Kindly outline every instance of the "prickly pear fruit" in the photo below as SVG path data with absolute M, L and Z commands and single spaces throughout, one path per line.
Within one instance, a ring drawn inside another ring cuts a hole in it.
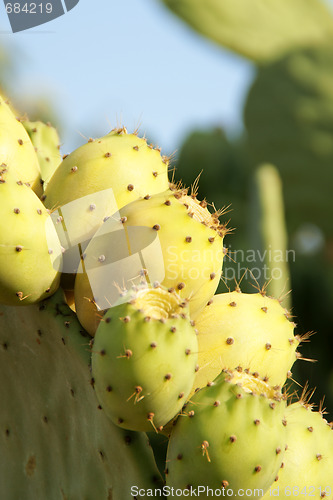
M 43 192 L 40 180 L 40 170 L 37 156 L 28 134 L 19 120 L 15 117 L 13 113 L 2 97 L 0 95 L 0 182 L 11 179 L 17 181 L 27 184 L 39 195 Z
M 51 294 L 57 289 L 59 285 L 62 254 L 58 237 L 50 216 L 40 200 L 32 190 L 20 181 L 16 182 L 10 178 L 0 184 L 0 302 L 9 305 L 26 305 L 37 302 Z
M 196 327 L 198 331 L 199 359 L 200 371 L 196 376 L 194 388 L 205 386 L 207 382 L 213 380 L 223 368 L 234 369 L 239 366 L 252 372 L 258 372 L 267 379 L 270 385 L 282 387 L 287 377 L 291 375 L 290 370 L 298 354 L 296 350 L 300 342 L 299 337 L 295 337 L 293 332 L 295 324 L 288 320 L 289 315 L 287 310 L 283 308 L 278 300 L 267 296 L 261 293 L 248 294 L 235 291 L 217 295 L 213 298 L 196 319 Z
M 66 157 L 56 170 L 45 191 L 45 205 L 52 210 L 61 207 L 68 206 L 68 210 L 60 215 L 64 216 L 64 230 L 73 245 L 83 242 L 92 237 L 106 216 L 111 216 L 123 206 L 142 196 L 163 191 L 168 188 L 168 161 L 166 157 L 161 157 L 159 150 L 154 149 L 148 145 L 145 139 L 140 138 L 135 134 L 128 134 L 125 128 L 111 130 L 109 134 L 102 138 L 89 141 Z
M 50 179 L 62 160 L 62 157 L 60 153 L 60 140 L 56 129 L 49 123 L 46 124 L 40 121 L 31 122 L 27 120 L 23 120 L 21 122 L 28 133 L 37 154 L 41 173 L 41 178 L 44 191 Z
M 177 295 L 161 288 L 145 289 L 136 292 L 130 301 L 110 308 L 99 325 L 94 339 L 92 353 L 92 372 L 95 390 L 101 406 L 114 423 L 125 429 L 147 431 L 160 429 L 180 411 L 192 386 L 197 365 L 197 342 L 195 330 L 191 324 L 186 306 Z
M 240 490 L 247 490 L 250 496 L 258 496 L 258 490 L 261 490 L 261 496 L 267 491 L 276 476 L 281 465 L 286 444 L 286 436 L 285 403 L 281 398 L 280 392 L 276 391 L 263 381 L 245 373 L 237 372 L 223 372 L 211 383 L 193 396 L 178 419 L 170 437 L 167 458 L 167 486 L 183 489 L 192 488 L 201 492 L 200 499 L 211 496 L 205 488 L 218 489 L 221 496 L 221 489 L 229 490 L 234 497 L 241 496 Z
M 75 281 L 75 296 L 76 310 L 81 324 L 93 335 L 99 320 L 98 310 L 107 309 L 113 302 L 113 298 L 118 296 L 117 284 L 129 288 L 133 282 L 137 284 L 144 274 L 150 283 L 158 282 L 168 289 L 175 289 L 183 299 L 189 300 L 190 314 L 193 319 L 215 293 L 220 280 L 224 255 L 223 246 L 223 239 L 225 228 L 219 225 L 218 214 L 211 214 L 206 207 L 206 202 L 199 203 L 195 198 L 186 194 L 186 190 L 168 190 L 162 193 L 144 197 L 122 208 L 118 217 L 111 217 L 104 223 L 86 249 L 83 260 Z
M 288 447 L 283 460 L 283 465 L 274 483 L 264 497 L 265 500 L 278 493 L 279 498 L 283 500 L 297 497 L 310 496 L 318 500 L 325 498 L 332 498 L 333 490 L 333 457 L 332 453 L 333 447 L 333 437 L 332 426 L 323 417 L 323 412 L 313 412 L 310 404 L 300 401 L 287 406 L 286 415 L 288 423 L 287 431 Z

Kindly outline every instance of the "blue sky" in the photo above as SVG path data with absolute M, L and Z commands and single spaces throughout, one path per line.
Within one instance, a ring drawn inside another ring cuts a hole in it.
M 48 96 L 66 125 L 62 136 L 63 152 L 68 152 L 83 142 L 83 137 L 103 135 L 116 125 L 123 124 L 131 131 L 139 125 L 142 133 L 146 132 L 153 141 L 162 147 L 163 153 L 170 153 L 179 148 L 186 134 L 194 128 L 223 125 L 231 135 L 242 127 L 242 107 L 249 86 L 255 74 L 254 66 L 244 59 L 220 48 L 199 36 L 173 15 L 157 0 L 80 0 L 79 4 L 68 14 L 38 28 L 15 34 L 11 33 L 3 3 L 0 4 L 0 45 L 5 44 L 16 56 L 17 75 L 11 93 L 12 98 L 24 96 Z
M 245 60 L 221 49 L 193 32 L 156 0 L 122 0 L 117 2 L 109 0 L 80 0 L 79 4 L 67 14 L 47 24 L 25 32 L 11 34 L 9 25 L 2 2 L 0 8 L 1 23 L 0 44 L 5 44 L 16 56 L 17 75 L 12 91 L 12 97 L 48 95 L 66 124 L 62 139 L 64 152 L 68 152 L 83 142 L 81 134 L 85 137 L 103 135 L 116 125 L 122 123 L 132 130 L 140 124 L 140 130 L 147 133 L 167 154 L 177 149 L 188 132 L 195 127 L 223 125 L 232 133 L 241 127 L 241 110 L 246 92 L 254 73 L 252 65 Z

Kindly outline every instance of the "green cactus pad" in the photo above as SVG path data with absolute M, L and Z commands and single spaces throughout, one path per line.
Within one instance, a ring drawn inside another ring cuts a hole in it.
M 75 282 L 75 296 L 76 310 L 80 321 L 89 333 L 94 334 L 99 319 L 98 310 L 103 310 L 113 303 L 113 296 L 119 293 L 116 285 L 129 287 L 133 283 L 139 283 L 143 273 L 147 273 L 147 280 L 151 283 L 158 282 L 166 288 L 175 289 L 183 299 L 189 300 L 190 313 L 192 320 L 211 298 L 219 285 L 224 256 L 223 239 L 226 229 L 220 225 L 217 214 L 212 214 L 206 209 L 207 202 L 199 203 L 195 198 L 186 194 L 186 190 L 178 191 L 169 190 L 162 193 L 142 198 L 124 207 L 117 218 L 113 217 L 105 222 L 86 249 L 85 256 Z
M 307 405 L 303 401 L 289 405 L 285 413 L 288 421 L 287 436 L 288 447 L 283 460 L 283 465 L 274 483 L 264 497 L 265 500 L 275 495 L 282 500 L 290 498 L 310 497 L 317 500 L 328 499 L 332 498 L 333 492 L 333 436 L 332 425 L 325 420 L 322 413 L 312 411 L 311 405 Z
M 284 210 L 283 192 L 281 178 L 277 169 L 273 165 L 263 164 L 256 169 L 253 180 L 251 193 L 252 201 L 250 208 L 252 210 L 250 228 L 250 239 L 253 249 L 258 248 L 258 252 L 255 252 L 255 262 L 250 266 L 256 269 L 256 278 L 260 286 L 265 286 L 265 290 L 269 295 L 277 297 L 281 295 L 290 285 L 288 241 Z M 291 308 L 291 296 L 287 292 L 281 302 L 286 307 Z M 292 256 L 294 259 L 294 252 Z
M 100 408 L 91 384 L 89 342 L 87 335 L 81 328 L 74 314 L 66 305 L 61 290 L 51 298 L 37 305 L 24 308 L 0 306 L 0 368 L 1 376 L 0 393 L 2 408 L 0 415 L 0 485 L 1 498 L 8 500 L 34 500 L 38 499 L 59 500 L 128 500 L 131 496 L 131 485 L 146 489 L 159 487 L 159 476 L 145 435 L 123 430 L 114 426 Z
M 264 494 L 273 482 L 281 465 L 286 445 L 285 401 L 281 400 L 281 395 L 260 379 L 240 372 L 223 372 L 210 384 L 196 393 L 178 418 L 170 437 L 167 458 L 167 486 L 182 490 L 202 487 L 200 498 L 208 498 L 212 495 L 206 489 L 218 490 L 222 496 L 221 488 L 226 490 L 225 496 L 241 496 L 240 490 L 248 491 L 247 495 L 254 497 L 258 496 L 258 488 Z
M 115 424 L 127 429 L 147 431 L 159 430 L 180 411 L 192 387 L 197 366 L 197 340 L 195 331 L 190 322 L 186 306 L 177 295 L 159 288 L 139 290 L 129 301 L 111 308 L 103 318 L 98 328 L 94 339 L 92 352 L 92 373 L 94 378 L 96 394 L 104 410 Z
M 27 305 L 37 302 L 55 292 L 59 285 L 62 256 L 60 244 L 58 237 L 50 216 L 40 200 L 32 190 L 20 181 L 16 182 L 11 178 L 0 183 L 0 302 L 10 305 Z
M 42 187 L 40 179 L 40 170 L 37 156 L 28 134 L 23 126 L 13 113 L 2 97 L 0 95 L 0 182 L 7 179 L 11 179 L 15 181 L 20 181 L 28 185 L 39 195 L 42 193 Z
M 43 187 L 44 191 L 50 179 L 62 160 L 62 157 L 60 153 L 60 140 L 56 129 L 49 123 L 46 124 L 40 121 L 33 122 L 22 120 L 22 124 L 28 133 L 37 154 L 41 173 Z

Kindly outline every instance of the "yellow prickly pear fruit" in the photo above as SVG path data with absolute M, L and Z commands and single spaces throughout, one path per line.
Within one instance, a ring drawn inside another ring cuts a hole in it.
M 42 187 L 40 179 L 40 170 L 37 156 L 28 134 L 23 126 L 13 113 L 2 97 L 0 95 L 0 180 L 11 179 L 15 181 L 20 181 L 32 188 L 39 197 L 42 192 Z
M 62 254 L 59 240 L 50 215 L 34 192 L 22 182 L 9 179 L 0 183 L 0 302 L 9 305 L 28 305 L 39 301 L 55 292 L 59 285 Z
M 56 170 L 49 182 L 44 194 L 45 205 L 52 210 L 62 208 L 59 214 L 64 218 L 63 225 L 71 244 L 75 245 L 91 238 L 102 223 L 104 218 L 112 215 L 125 205 L 142 196 L 161 192 L 168 188 L 168 161 L 166 157 L 161 157 L 160 152 L 147 144 L 146 140 L 134 134 L 128 134 L 125 128 L 111 130 L 109 134 L 101 138 L 89 141 L 66 157 Z
M 175 189 L 151 196 L 146 196 L 122 208 L 118 214 L 108 219 L 101 227 L 85 250 L 75 284 L 75 297 L 76 309 L 80 322 L 93 335 L 101 318 L 101 311 L 108 309 L 119 295 L 119 288 L 128 288 L 144 280 L 152 284 L 157 282 L 168 289 L 174 289 L 182 298 L 188 300 L 191 319 L 195 317 L 215 293 L 220 280 L 224 256 L 223 239 L 226 229 L 219 224 L 218 213 L 211 215 L 206 206 L 206 202 L 199 203 L 194 196 L 188 196 L 186 190 Z
M 198 331 L 199 357 L 199 364 L 201 368 L 196 377 L 194 388 L 203 387 L 217 376 L 223 368 L 234 369 L 239 366 L 243 369 L 253 373 L 260 372 L 272 386 L 283 386 L 287 377 L 291 375 L 290 370 L 298 355 L 296 351 L 301 339 L 293 334 L 295 324 L 289 320 L 288 311 L 282 307 L 278 300 L 259 293 L 249 294 L 236 291 L 217 295 L 213 298 L 196 319 L 196 327 Z
M 44 191 L 48 183 L 54 172 L 62 161 L 62 158 L 60 152 L 60 140 L 56 129 L 49 123 L 44 123 L 40 121 L 31 122 L 26 120 L 22 120 L 22 123 L 29 136 L 37 154 L 41 173 L 41 178 Z
M 319 500 L 332 498 L 333 488 L 333 441 L 332 422 L 330 425 L 323 417 L 324 411 L 314 412 L 311 405 L 302 400 L 288 406 L 286 412 L 286 418 L 288 422 L 287 431 L 287 441 L 288 447 L 283 460 L 283 465 L 276 477 L 274 482 L 263 498 L 267 500 L 275 496 L 283 500 L 305 496 L 310 496 L 314 499 Z

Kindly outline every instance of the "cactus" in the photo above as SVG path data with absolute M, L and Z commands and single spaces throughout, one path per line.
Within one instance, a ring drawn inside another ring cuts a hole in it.
M 43 192 L 40 180 L 40 170 L 36 153 L 26 131 L 23 126 L 13 113 L 2 97 L 0 95 L 0 182 L 2 182 L 4 175 L 8 179 L 21 182 L 28 185 L 39 195 Z
M 260 286 L 264 286 L 268 294 L 279 298 L 285 290 L 286 292 L 290 286 L 290 279 L 288 258 L 287 233 L 284 215 L 284 204 L 283 200 L 281 179 L 278 171 L 274 166 L 265 164 L 258 167 L 255 172 L 252 194 L 252 214 L 250 228 L 250 238 L 253 244 L 252 248 L 258 248 L 258 256 L 260 257 L 252 266 L 260 276 L 255 276 Z M 290 293 L 286 293 L 282 300 L 283 305 L 290 310 L 291 304 Z M 295 252 L 290 252 L 293 256 Z
M 35 193 L 21 181 L 15 182 L 6 172 L 3 176 L 0 185 L 0 196 L 1 200 L 0 211 L 0 302 L 10 305 L 26 305 L 37 302 L 53 293 L 59 287 L 62 254 L 58 237 L 50 217 L 47 211 Z
M 265 500 L 274 495 L 282 499 L 295 498 L 301 495 L 308 495 L 318 500 L 332 497 L 333 489 L 333 458 L 332 454 L 333 444 L 333 437 L 332 426 L 323 417 L 324 411 L 314 412 L 310 405 L 301 400 L 288 406 L 286 413 L 286 418 L 288 422 L 287 435 L 288 447 L 283 460 L 283 465 L 274 483 L 264 497 Z
M 130 496 L 130 489 L 133 484 L 143 488 L 158 488 L 160 477 L 145 435 L 122 430 L 111 423 L 100 408 L 91 384 L 89 342 L 87 335 L 80 326 L 73 312 L 66 305 L 61 290 L 52 297 L 39 304 L 23 308 L 0 306 L 0 359 L 1 381 L 0 390 L 2 406 L 0 417 L 0 485 L 1 496 L 7 500 L 46 498 L 52 500 L 61 500 L 67 498 L 73 500 L 107 500 L 111 498 L 127 500 Z
M 179 185 L 169 185 L 167 174 L 168 159 L 124 128 L 114 130 L 103 138 L 90 141 L 60 162 L 56 132 L 45 124 L 24 122 L 33 142 L 16 136 L 23 128 L 0 99 L 0 149 L 4 160 L 0 168 L 0 303 L 0 390 L 4 410 L 0 414 L 0 496 L 8 500 L 44 498 L 52 500 L 126 500 L 130 498 L 163 496 L 161 472 L 166 464 L 166 487 L 194 490 L 202 497 L 226 494 L 241 495 L 241 491 L 271 495 L 271 487 L 285 488 L 294 480 L 293 488 L 316 487 L 323 497 L 329 493 L 332 465 L 332 434 L 321 409 L 316 415 L 305 401 L 287 407 L 280 389 L 299 355 L 296 350 L 303 337 L 295 336 L 288 312 L 278 300 L 265 296 L 265 287 L 256 294 L 241 293 L 237 283 L 236 291 L 214 296 L 220 281 L 224 255 L 223 240 L 229 229 L 218 221 L 223 209 L 210 214 L 206 201 L 197 201 L 197 180 L 190 193 Z M 260 225 L 267 237 L 264 244 L 280 249 L 282 238 L 275 244 L 277 221 L 281 224 L 281 203 L 263 196 L 271 187 L 272 168 L 264 166 L 257 175 L 261 212 Z M 59 287 L 60 270 L 63 278 L 74 271 L 76 276 L 74 299 L 70 282 L 65 295 Z M 39 200 L 40 172 L 30 168 L 37 157 L 32 142 L 39 155 L 45 191 Z M 242 194 L 248 177 L 242 171 Z M 220 134 L 211 140 L 220 149 Z M 317 4 L 310 0 L 309 11 Z M 278 43 L 274 50 L 285 50 Z M 308 471 L 313 483 L 308 486 Z
M 62 160 L 60 152 L 60 140 L 56 129 L 49 123 L 46 124 L 40 121 L 31 122 L 26 120 L 21 120 L 21 122 L 28 133 L 37 154 L 41 173 L 41 176 L 44 192 L 50 179 Z
M 261 67 L 249 93 L 245 108 L 245 123 L 247 128 L 250 154 L 254 164 L 264 161 L 270 161 L 279 169 L 283 183 L 283 190 L 289 231 L 291 235 L 304 223 L 318 225 L 327 237 L 332 237 L 332 226 L 326 215 L 328 210 L 332 210 L 331 184 L 330 180 L 333 151 L 331 138 L 333 129 L 333 95 L 332 91 L 333 73 L 333 55 L 332 44 L 305 48 L 290 52 L 283 57 Z
M 294 337 L 293 331 L 295 324 L 288 320 L 289 314 L 287 310 L 283 308 L 277 299 L 271 298 L 260 293 L 248 294 L 235 291 L 228 293 L 220 294 L 215 296 L 196 319 L 196 327 L 198 331 L 198 342 L 199 348 L 198 363 L 201 368 L 196 377 L 194 387 L 202 387 L 217 376 L 222 368 L 234 369 L 238 366 L 251 372 L 259 372 L 273 386 L 283 386 L 287 378 L 291 376 L 291 367 L 299 355 L 296 351 L 300 341 L 299 337 Z
M 214 41 L 258 63 L 275 57 L 293 47 L 315 44 L 321 41 L 332 38 L 333 28 L 333 20 L 327 7 L 321 2 L 317 0 L 295 0 L 291 3 L 287 0 L 254 0 L 250 3 L 246 0 L 208 0 L 204 3 L 200 0 L 162 0 L 167 6 L 200 33 Z M 302 24 L 298 20 L 302 18 Z
M 93 342 L 92 371 L 97 396 L 103 408 L 114 423 L 125 429 L 146 431 L 160 429 L 180 411 L 192 387 L 197 366 L 197 352 L 198 348 L 196 334 L 190 323 L 187 309 L 177 295 L 159 288 L 151 289 L 144 288 L 133 294 L 130 294 L 125 303 L 111 308 L 104 317 L 98 328 Z
M 140 280 L 143 273 L 148 273 L 149 283 L 160 282 L 164 287 L 175 289 L 183 299 L 189 299 L 191 318 L 195 317 L 213 295 L 219 283 L 223 261 L 223 237 L 227 229 L 219 224 L 218 213 L 212 214 L 206 208 L 207 202 L 199 203 L 195 198 L 187 195 L 185 190 L 168 191 L 140 199 L 124 207 L 120 212 L 118 217 L 109 218 L 102 226 L 86 249 L 75 283 L 75 303 L 78 316 L 81 323 L 89 333 L 93 335 L 98 324 L 100 315 L 97 311 L 107 309 L 118 295 L 118 288 L 124 285 L 128 287 L 134 282 Z
M 214 490 L 230 489 L 237 498 L 238 489 L 252 490 L 252 496 L 256 496 L 257 490 L 267 491 L 276 476 L 281 465 L 286 444 L 286 422 L 284 418 L 285 404 L 280 395 L 264 382 L 250 375 L 237 372 L 223 372 L 214 381 L 194 395 L 178 419 L 170 437 L 167 458 L 167 486 L 184 489 L 204 487 Z M 207 490 L 202 492 L 201 499 L 209 496 Z

